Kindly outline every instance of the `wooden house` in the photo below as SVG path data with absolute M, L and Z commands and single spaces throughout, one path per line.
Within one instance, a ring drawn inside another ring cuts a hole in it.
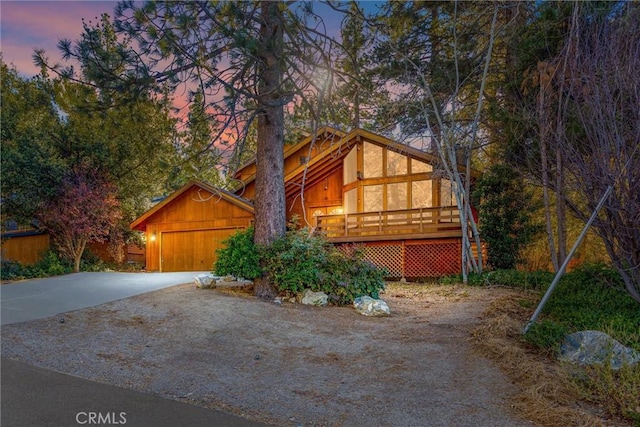
M 132 229 L 144 232 L 146 237 L 146 271 L 172 272 L 177 271 L 211 271 L 215 260 L 215 250 L 223 246 L 222 241 L 233 234 L 236 230 L 248 227 L 253 219 L 253 205 L 239 196 L 201 182 L 191 181 L 170 195 L 134 221 L 131 225 Z
M 460 273 L 461 229 L 458 210 L 452 194 L 451 182 L 437 172 L 436 159 L 430 154 L 361 129 L 346 133 L 327 127 L 285 149 L 285 183 L 287 218 L 299 215 L 302 223 L 327 236 L 329 240 L 345 251 L 352 250 L 354 244 L 358 244 L 364 252 L 365 258 L 377 265 L 387 268 L 391 277 L 420 278 Z M 243 183 L 234 195 L 194 181 L 179 190 L 133 223 L 133 229 L 147 231 L 147 269 L 166 271 L 210 269 L 213 263 L 213 253 L 221 241 L 236 229 L 248 226 L 253 218 L 252 201 L 255 195 L 256 162 L 252 161 L 240 168 L 234 177 Z
M 461 272 L 461 229 L 458 210 L 450 181 L 437 171 L 437 162 L 433 155 L 359 128 L 347 133 L 326 126 L 315 135 L 311 135 L 285 150 L 285 187 L 288 219 L 297 214 L 304 224 L 313 227 L 346 251 L 356 243 L 362 247 L 368 260 L 387 269 L 392 277 L 421 278 L 455 274 Z M 245 184 L 237 193 L 250 201 L 255 192 L 255 162 L 251 162 L 237 172 L 236 177 Z

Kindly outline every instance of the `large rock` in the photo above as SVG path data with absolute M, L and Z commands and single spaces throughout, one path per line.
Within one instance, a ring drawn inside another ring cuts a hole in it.
M 314 292 L 309 289 L 306 289 L 303 295 L 301 302 L 302 304 L 311 305 L 322 306 L 326 306 L 328 301 L 328 297 L 325 293 L 321 292 Z
M 360 313 L 367 316 L 386 316 L 390 315 L 390 310 L 387 304 L 383 300 L 379 299 L 375 299 L 371 297 L 367 296 L 362 296 L 355 299 L 353 304 L 355 309 Z
M 195 277 L 194 281 L 197 288 L 206 289 L 214 288 L 219 277 L 211 274 L 202 274 Z
M 560 353 L 560 359 L 581 365 L 610 364 L 612 369 L 617 370 L 626 365 L 633 365 L 640 362 L 640 353 L 630 348 L 626 347 L 619 342 L 603 332 L 595 331 L 580 331 L 567 336 L 561 346 Z

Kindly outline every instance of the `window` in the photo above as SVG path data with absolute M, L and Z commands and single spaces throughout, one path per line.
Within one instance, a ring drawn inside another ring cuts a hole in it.
M 383 210 L 383 185 L 370 185 L 368 186 L 364 186 L 363 203 L 363 212 L 378 211 Z
M 420 173 L 431 172 L 433 171 L 433 167 L 429 164 L 415 159 L 411 159 L 411 173 Z
M 407 175 L 407 156 L 397 153 L 393 151 L 387 150 L 387 176 Z
M 411 184 L 411 208 L 424 208 L 433 206 L 432 191 L 432 180 L 421 180 L 419 181 L 413 181 Z
M 441 187 L 440 206 L 452 206 L 456 204 L 455 198 L 452 192 L 452 182 L 447 179 L 441 179 Z
M 400 183 L 392 183 L 387 185 L 387 210 L 394 210 L 407 209 L 407 182 L 402 182 Z
M 383 177 L 383 168 L 382 160 L 383 148 L 373 144 L 369 143 L 363 143 L 364 157 L 364 177 L 368 178 Z
M 357 194 L 357 190 L 358 189 L 354 188 L 344 193 L 344 204 L 346 213 L 355 213 L 358 211 Z
M 347 155 L 344 160 L 343 179 L 344 185 L 357 181 L 357 149 L 353 148 Z

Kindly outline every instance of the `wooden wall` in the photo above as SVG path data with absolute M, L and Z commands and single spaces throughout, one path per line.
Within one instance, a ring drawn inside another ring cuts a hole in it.
M 305 212 L 303 210 L 299 191 L 293 192 L 291 196 L 287 197 L 287 219 L 291 219 L 292 215 L 298 215 L 301 219 L 301 225 L 305 226 L 303 219 L 306 213 L 307 225 L 312 226 L 316 224 L 313 218 L 313 213 L 317 211 L 322 211 L 322 214 L 329 214 L 333 208 L 342 208 L 342 167 L 325 178 L 320 180 L 314 184 L 306 187 L 304 192 L 305 202 Z
M 194 271 L 194 267 L 202 267 L 202 270 L 210 270 L 215 259 L 213 254 L 220 242 L 237 230 L 247 228 L 253 220 L 252 213 L 199 187 L 195 186 L 189 189 L 151 216 L 146 221 L 146 271 Z M 163 266 L 163 257 L 167 267 Z
M 17 262 L 23 265 L 32 265 L 40 261 L 42 256 L 50 247 L 50 238 L 48 234 L 33 234 L 29 235 L 18 235 L 11 237 L 3 237 L 2 239 L 0 252 L 3 260 L 9 260 Z

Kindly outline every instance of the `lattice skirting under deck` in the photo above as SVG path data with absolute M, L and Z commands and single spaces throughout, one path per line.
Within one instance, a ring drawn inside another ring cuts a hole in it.
M 406 241 L 363 243 L 358 245 L 363 251 L 365 260 L 369 261 L 379 267 L 387 269 L 389 278 L 398 278 L 402 277 L 410 279 L 428 278 L 460 273 L 461 269 L 461 243 L 460 239 L 446 239 L 442 240 Z M 337 247 L 346 253 L 355 249 L 353 244 L 342 244 Z

